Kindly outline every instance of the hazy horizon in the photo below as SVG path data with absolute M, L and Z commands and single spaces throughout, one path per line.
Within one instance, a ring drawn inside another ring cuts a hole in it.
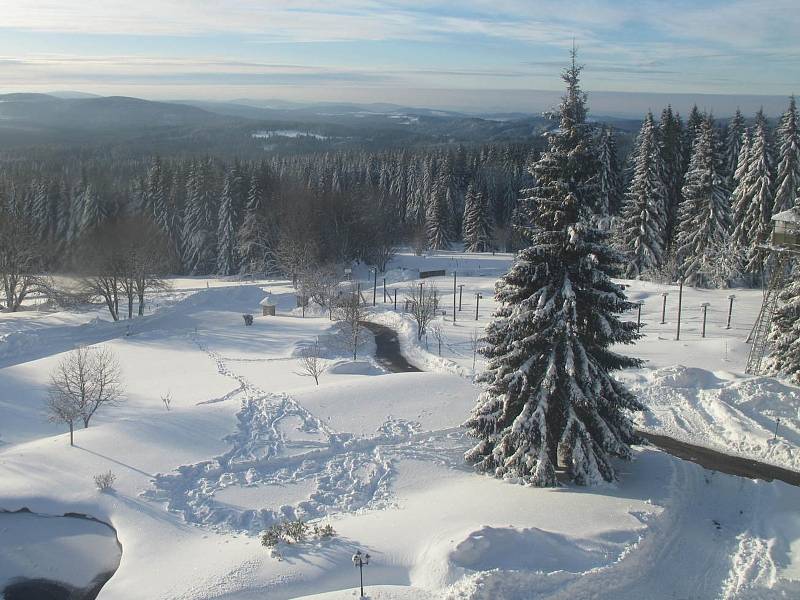
M 684 113 L 694 102 L 724 117 L 740 106 L 748 114 L 762 105 L 773 116 L 781 112 L 800 81 L 800 14 L 793 1 L 707 0 L 665 2 L 622 0 L 578 0 L 567 5 L 550 0 L 438 0 L 434 2 L 383 0 L 343 0 L 334 4 L 313 0 L 239 0 L 190 6 L 182 0 L 141 0 L 134 5 L 118 0 L 90 3 L 65 0 L 56 4 L 32 0 L 11 0 L 4 4 L 0 56 L 3 91 L 46 91 L 63 89 L 164 100 L 185 99 L 227 101 L 239 98 L 276 99 L 302 102 L 378 102 L 475 112 L 536 112 L 550 107 L 562 87 L 559 76 L 574 40 L 585 68 L 583 84 L 589 95 L 593 114 L 635 116 L 669 102 Z

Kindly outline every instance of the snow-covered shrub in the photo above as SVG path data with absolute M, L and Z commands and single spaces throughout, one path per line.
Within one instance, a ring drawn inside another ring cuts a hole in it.
M 109 491 L 113 489 L 113 485 L 116 479 L 116 475 L 109 470 L 107 472 L 95 475 L 93 478 L 95 485 L 99 491 L 104 492 Z
M 329 524 L 321 526 L 317 524 L 310 526 L 301 519 L 291 521 L 287 521 L 275 524 L 261 534 L 261 544 L 277 553 L 276 549 L 282 541 L 286 544 L 301 543 L 305 541 L 310 534 L 313 538 L 321 540 L 327 540 L 335 537 L 336 533 L 333 527 Z
M 313 527 L 313 534 L 315 538 L 322 539 L 329 539 L 333 538 L 336 534 L 335 530 L 329 523 L 321 527 L 316 524 Z
M 252 314 L 244 314 L 242 315 L 245 325 L 250 327 L 253 323 L 253 319 L 254 319 Z
M 276 524 L 262 534 L 261 539 L 262 545 L 269 548 L 275 548 L 283 539 L 283 533 L 281 524 Z
M 299 543 L 305 540 L 306 536 L 307 536 L 309 527 L 301 518 L 297 520 L 288 522 L 284 524 L 284 530 L 285 536 L 295 543 Z

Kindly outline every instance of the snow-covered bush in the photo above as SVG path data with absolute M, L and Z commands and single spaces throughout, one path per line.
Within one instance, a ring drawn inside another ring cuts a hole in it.
M 310 534 L 312 538 L 320 540 L 327 540 L 335 537 L 336 532 L 332 526 L 328 524 L 321 526 L 318 524 L 309 525 L 301 519 L 291 521 L 286 521 L 272 525 L 272 526 L 261 534 L 261 541 L 262 545 L 275 551 L 279 544 L 282 542 L 286 544 L 298 544 L 306 541 Z M 279 556 L 276 550 L 275 555 Z
M 253 323 L 253 319 L 254 319 L 252 314 L 244 314 L 242 315 L 245 325 L 250 327 Z
M 305 540 L 307 536 L 309 527 L 303 520 L 299 519 L 297 520 L 288 522 L 284 524 L 284 528 L 285 536 L 295 543 L 299 543 Z
M 95 485 L 99 491 L 104 492 L 110 491 L 113 489 L 113 485 L 116 479 L 116 475 L 111 471 L 107 471 L 107 472 L 95 475 L 93 478 Z

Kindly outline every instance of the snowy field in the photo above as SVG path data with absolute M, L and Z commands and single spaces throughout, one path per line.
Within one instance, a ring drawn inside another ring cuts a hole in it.
M 118 570 L 101 591 L 99 599 L 337 599 L 357 597 L 358 574 L 349 559 L 357 548 L 373 556 L 364 574 L 371 599 L 680 598 L 800 598 L 800 490 L 779 482 L 755 481 L 714 473 L 651 448 L 636 448 L 634 462 L 622 465 L 619 484 L 600 488 L 529 489 L 473 474 L 460 457 L 470 443 L 460 428 L 477 395 L 470 335 L 490 319 L 494 281 L 506 268 L 510 257 L 448 253 L 430 257 L 397 256 L 387 274 L 387 298 L 398 290 L 398 306 L 421 270 L 447 269 L 448 276 L 426 280 L 442 293 L 442 353 L 432 334 L 418 343 L 411 321 L 385 302 L 380 276 L 373 319 L 397 329 L 405 355 L 425 372 L 390 375 L 373 361 L 374 343 L 368 339 L 356 364 L 348 361 L 327 317 L 300 318 L 289 282 L 179 279 L 170 292 L 152 302 L 145 318 L 111 324 L 101 310 L 50 313 L 33 310 L 0 317 L 0 510 L 29 509 L 33 513 L 0 514 L 0 588 L 17 577 L 42 577 L 82 587 L 111 566 L 116 542 L 93 521 L 69 519 L 67 525 L 45 526 L 47 516 L 82 513 L 114 526 L 122 551 Z M 642 301 L 642 341 L 626 350 L 648 360 L 646 368 L 622 374 L 651 410 L 638 417 L 640 427 L 696 443 L 800 470 L 800 390 L 774 378 L 745 376 L 746 338 L 760 304 L 760 291 L 684 289 L 681 340 L 676 340 L 677 288 L 629 281 L 630 298 Z M 43 408 L 49 372 L 65 352 L 79 344 L 105 344 L 120 358 L 126 386 L 125 403 L 98 413 L 89 429 L 76 431 L 76 448 L 70 448 L 64 428 L 46 422 Z M 335 538 L 279 547 L 280 560 L 260 545 L 258 534 L 276 521 L 298 518 L 335 527 Z M 297 353 L 319 337 L 329 368 L 319 382 L 298 375 Z M 256 317 L 253 327 L 244 327 L 242 313 L 257 314 L 266 288 L 278 302 L 277 317 Z M 98 493 L 91 478 L 110 469 L 118 476 L 112 492 Z M 463 287 L 461 309 L 453 323 L 453 269 Z M 701 338 L 702 302 L 709 302 L 706 337 Z M 727 328 L 728 295 L 736 293 L 731 328 Z M 372 287 L 364 282 L 364 296 L 372 303 Z M 662 292 L 669 293 L 663 325 Z M 173 398 L 168 411 L 161 399 L 167 393 Z M 476 319 L 476 293 L 482 294 Z

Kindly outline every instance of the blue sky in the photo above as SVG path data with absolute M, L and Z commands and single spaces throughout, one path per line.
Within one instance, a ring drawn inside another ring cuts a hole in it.
M 663 94 L 715 104 L 720 98 L 697 94 L 786 96 L 800 89 L 800 11 L 796 0 L 703 0 L 687 1 L 615 0 L 471 0 L 449 1 L 387 0 L 4 0 L 0 25 L 0 91 L 43 91 L 67 89 L 165 99 L 188 98 L 224 100 L 239 98 L 275 98 L 304 101 L 375 101 L 481 110 L 540 110 L 547 95 L 525 95 L 528 90 L 560 90 L 558 74 L 574 38 L 586 68 L 584 82 L 587 91 L 636 92 L 639 109 L 654 100 L 639 94 Z

